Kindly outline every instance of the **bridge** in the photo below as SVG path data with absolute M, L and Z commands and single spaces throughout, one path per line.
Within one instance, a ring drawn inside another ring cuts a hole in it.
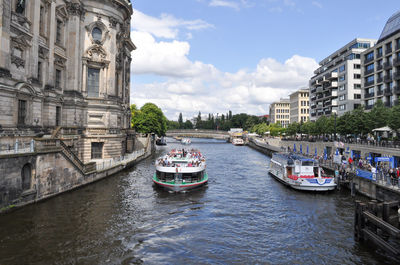
M 166 132 L 166 136 L 169 137 L 178 137 L 199 138 L 209 138 L 216 139 L 227 140 L 229 139 L 229 135 L 227 131 L 208 130 L 196 129 L 183 129 L 181 130 L 169 130 Z

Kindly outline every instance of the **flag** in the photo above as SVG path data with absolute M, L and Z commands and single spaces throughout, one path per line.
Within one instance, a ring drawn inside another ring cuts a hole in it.
M 306 152 L 307 156 L 309 153 L 309 146 L 307 145 Z
M 302 144 L 300 144 L 300 153 L 302 153 Z
M 296 151 L 296 144 L 294 144 L 293 152 L 295 153 Z

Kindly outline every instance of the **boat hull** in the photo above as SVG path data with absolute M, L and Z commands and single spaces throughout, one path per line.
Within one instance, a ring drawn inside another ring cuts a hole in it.
M 193 189 L 198 188 L 207 184 L 208 182 L 208 176 L 206 175 L 201 181 L 193 183 L 184 183 L 176 184 L 164 182 L 159 181 L 154 175 L 153 180 L 154 184 L 167 190 L 175 192 L 181 192 Z
M 276 179 L 282 183 L 292 188 L 297 190 L 308 191 L 327 191 L 336 189 L 336 185 L 333 178 L 302 178 L 292 179 L 285 176 L 283 172 L 285 171 L 284 167 L 278 163 L 275 163 L 272 159 L 269 174 Z

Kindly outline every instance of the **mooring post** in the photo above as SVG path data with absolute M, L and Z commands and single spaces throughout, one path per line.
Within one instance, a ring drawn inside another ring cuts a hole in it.
M 354 224 L 354 235 L 356 240 L 358 241 L 359 239 L 359 207 L 360 201 L 356 200 L 355 203 L 355 207 Z
M 359 206 L 359 214 L 360 218 L 359 225 L 359 240 L 362 241 L 364 240 L 364 234 L 363 230 L 365 227 L 365 219 L 363 213 L 367 208 L 367 207 L 366 203 L 360 203 Z
M 351 196 L 354 197 L 355 197 L 355 182 L 354 184 L 353 179 L 350 184 L 351 184 Z

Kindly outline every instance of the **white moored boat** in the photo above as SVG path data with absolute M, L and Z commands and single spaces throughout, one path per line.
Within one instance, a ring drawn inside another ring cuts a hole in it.
M 206 165 L 205 157 L 197 150 L 193 149 L 189 151 L 183 150 L 172 150 L 166 155 L 156 160 L 156 172 L 153 177 L 153 182 L 157 185 L 162 187 L 168 190 L 177 192 L 184 191 L 202 186 L 208 182 L 208 176 L 205 171 Z
M 326 191 L 335 189 L 336 185 L 333 177 L 323 176 L 321 168 L 317 160 L 298 155 L 286 153 L 274 153 L 271 160 L 270 165 L 269 173 L 278 180 L 295 189 L 311 191 Z

